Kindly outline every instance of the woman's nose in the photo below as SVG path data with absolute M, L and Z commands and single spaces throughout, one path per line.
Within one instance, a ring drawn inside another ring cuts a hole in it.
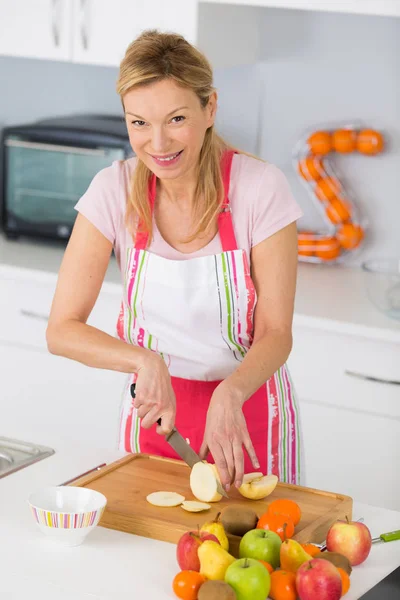
M 154 152 L 157 153 L 162 154 L 168 151 L 169 145 L 169 140 L 168 136 L 163 128 L 154 128 L 152 132 L 152 147 Z

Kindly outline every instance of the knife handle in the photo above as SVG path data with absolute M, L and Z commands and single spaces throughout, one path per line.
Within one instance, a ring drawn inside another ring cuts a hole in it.
M 131 394 L 132 398 L 135 398 L 135 394 L 136 384 L 134 383 L 132 383 L 130 387 Z M 160 417 L 157 421 L 157 424 L 161 426 L 161 419 Z
M 384 533 L 379 536 L 382 541 L 387 542 L 398 540 L 400 539 L 400 530 L 397 530 L 395 531 Z

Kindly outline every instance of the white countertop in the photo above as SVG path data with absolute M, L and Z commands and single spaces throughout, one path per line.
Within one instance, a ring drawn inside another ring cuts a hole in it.
M 57 485 L 104 462 L 112 462 L 124 454 L 119 452 L 76 447 L 63 447 L 61 443 L 55 447 L 56 454 L 0 480 L 0 598 L 6 600 L 115 600 L 128 600 L 145 598 L 161 600 L 176 600 L 171 588 L 172 580 L 179 569 L 176 560 L 174 545 L 100 527 L 91 532 L 82 545 L 74 548 L 61 547 L 41 533 L 32 517 L 27 502 L 30 493 L 44 486 Z M 400 542 L 374 545 L 365 564 L 354 568 L 351 577 L 351 588 L 346 596 L 347 600 L 355 600 L 400 565 Z M 384 532 L 400 528 L 400 513 L 356 503 L 352 514 L 355 519 L 363 516 L 374 537 Z M 45 446 L 47 439 L 41 439 Z
M 295 324 L 376 339 L 400 344 L 400 321 L 390 319 L 376 309 L 367 298 L 364 275 L 361 269 L 335 265 L 324 265 L 299 263 L 297 288 L 294 319 Z M 65 243 L 49 241 L 34 241 L 27 238 L 21 238 L 15 241 L 9 241 L 0 233 L 0 264 L 57 273 L 64 253 Z M 121 276 L 115 259 L 112 255 L 105 279 L 107 283 L 120 285 Z

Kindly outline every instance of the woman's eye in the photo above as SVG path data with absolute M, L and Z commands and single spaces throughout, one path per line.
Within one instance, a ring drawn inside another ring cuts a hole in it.
M 172 121 L 176 123 L 179 123 L 185 120 L 185 117 L 183 116 L 177 116 L 172 118 Z
M 131 123 L 136 126 L 141 127 L 146 124 L 145 123 L 145 122 L 141 120 L 136 120 Z

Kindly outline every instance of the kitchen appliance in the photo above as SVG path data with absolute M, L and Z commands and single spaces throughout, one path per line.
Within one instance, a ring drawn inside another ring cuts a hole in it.
M 400 597 L 400 566 L 382 580 L 375 586 L 360 598 L 360 600 L 398 600 Z
M 178 455 L 184 460 L 187 465 L 191 467 L 198 462 L 202 462 L 200 458 L 174 426 L 170 433 L 164 437 L 166 440 Z M 217 482 L 217 490 L 219 494 L 228 498 L 229 497 L 218 480 Z M 136 384 L 131 384 L 131 394 L 134 399 L 135 397 L 135 390 Z M 156 422 L 161 426 L 161 418 Z
M 162 508 L 150 504 L 146 499 L 148 494 L 159 491 L 172 491 L 182 495 L 187 500 L 194 500 L 190 487 L 190 468 L 183 461 L 146 454 L 137 453 L 125 456 L 93 473 L 88 474 L 73 482 L 72 486 L 89 488 L 103 493 L 107 498 L 107 505 L 99 524 L 105 527 L 154 539 L 177 543 L 182 534 L 190 530 L 197 530 L 200 523 L 213 520 L 222 509 L 232 503 L 248 508 L 249 500 L 243 497 L 233 485 L 230 491 L 230 499 L 222 498 L 219 502 L 211 503 L 211 507 L 199 521 L 199 513 L 191 513 L 184 510 L 179 506 Z M 314 542 L 321 543 L 326 537 L 329 527 L 338 519 L 352 518 L 353 501 L 350 497 L 335 493 L 279 482 L 271 495 L 264 499 L 251 501 L 251 505 L 258 515 L 266 512 L 271 501 L 280 498 L 292 499 L 298 503 L 302 512 L 301 520 L 297 527 L 294 537 L 299 543 Z M 240 537 L 228 534 L 231 555 L 238 556 Z
M 22 234 L 43 237 L 69 239 L 77 214 L 73 207 L 85 192 L 94 176 L 102 169 L 109 166 L 116 160 L 122 160 L 132 155 L 125 123 L 123 117 L 109 115 L 87 114 L 77 115 L 41 120 L 30 124 L 6 127 L 3 131 L 2 141 L 3 159 L 2 210 L 2 226 L 8 238 L 15 238 Z
M 0 478 L 15 472 L 43 459 L 54 454 L 54 450 L 48 447 L 42 446 L 4 437 L 0 437 Z

